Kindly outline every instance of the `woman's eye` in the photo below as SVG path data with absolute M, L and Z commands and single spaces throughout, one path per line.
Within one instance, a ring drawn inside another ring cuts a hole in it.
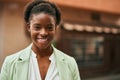
M 35 31 L 36 30 L 40 29 L 40 26 L 34 26 Z
M 48 26 L 47 29 L 49 30 L 53 30 L 55 28 L 52 26 Z

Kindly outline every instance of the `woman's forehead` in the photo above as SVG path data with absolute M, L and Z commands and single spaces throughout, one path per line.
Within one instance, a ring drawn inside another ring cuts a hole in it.
M 52 24 L 50 23 L 55 24 L 55 20 L 54 17 L 51 16 L 51 15 L 43 13 L 38 13 L 40 14 L 33 14 L 31 19 L 32 23 L 33 21 L 37 23 L 40 23 L 38 22 L 43 23 L 45 23 L 50 24 Z

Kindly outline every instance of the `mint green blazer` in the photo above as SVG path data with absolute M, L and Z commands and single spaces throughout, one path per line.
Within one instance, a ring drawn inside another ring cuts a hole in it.
M 12 55 L 6 57 L 6 58 L 3 64 L 0 75 L 0 80 L 28 80 L 28 72 L 29 66 L 30 54 L 32 43 L 31 45 L 24 49 Z M 76 62 L 74 58 L 69 56 L 58 50 L 54 47 L 53 48 L 55 52 L 54 55 L 55 55 L 55 59 L 57 63 L 57 68 L 59 73 L 60 79 L 61 80 L 80 80 L 80 77 L 78 68 Z

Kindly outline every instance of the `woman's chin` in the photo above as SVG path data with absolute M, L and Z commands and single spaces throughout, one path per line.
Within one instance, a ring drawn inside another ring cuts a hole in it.
M 47 43 L 38 43 L 38 48 L 41 49 L 46 49 L 51 46 Z

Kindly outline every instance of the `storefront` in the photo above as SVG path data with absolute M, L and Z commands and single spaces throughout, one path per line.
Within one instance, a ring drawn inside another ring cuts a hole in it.
M 61 29 L 60 32 L 59 39 L 56 43 L 57 47 L 64 52 L 69 55 L 74 57 L 76 60 L 78 64 L 82 79 L 83 78 L 98 76 L 105 75 L 109 74 L 116 73 L 120 72 L 120 68 L 119 61 L 120 61 L 118 56 L 120 56 L 119 51 L 120 53 L 120 46 L 119 48 L 120 42 L 120 34 L 119 19 L 120 16 L 118 15 L 109 14 L 103 13 L 99 13 L 92 11 L 81 10 L 75 9 L 71 10 L 71 8 L 61 8 L 63 12 L 64 15 L 63 16 L 64 19 L 60 28 Z

